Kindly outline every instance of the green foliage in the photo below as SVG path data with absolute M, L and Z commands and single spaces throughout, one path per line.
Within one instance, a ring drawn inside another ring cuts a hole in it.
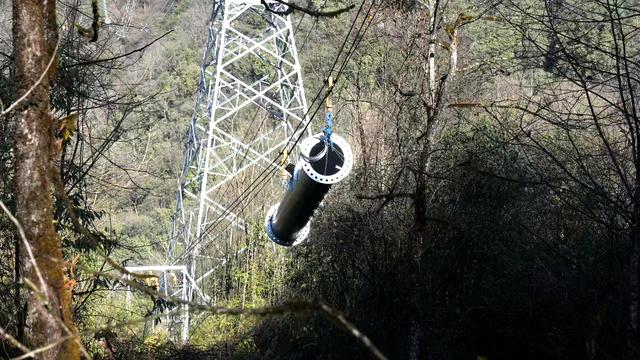
M 339 309 L 390 358 L 430 357 L 434 358 L 520 359 L 637 358 L 637 338 L 632 337 L 629 309 L 634 309 L 637 251 L 628 240 L 633 228 L 627 220 L 634 209 L 611 157 L 618 159 L 625 175 L 636 179 L 628 117 L 620 116 L 618 93 L 627 94 L 635 85 L 618 88 L 611 75 L 625 76 L 616 70 L 613 39 L 621 30 L 610 31 L 602 3 L 569 1 L 542 2 L 510 1 L 496 7 L 477 1 L 450 2 L 438 11 L 443 20 L 433 39 L 428 39 L 426 2 L 398 1 L 386 3 L 342 74 L 335 92 L 337 129 L 348 137 L 356 152 L 357 164 L 348 181 L 335 186 L 313 219 L 311 236 L 305 244 L 291 249 L 276 248 L 265 236 L 261 220 L 250 219 L 251 231 L 211 251 L 212 262 L 225 264 L 202 285 L 220 307 L 258 308 L 298 299 L 316 299 Z M 101 241 L 97 249 L 128 265 L 162 261 L 175 203 L 176 179 L 182 169 L 183 144 L 189 127 L 210 2 L 192 0 L 144 5 L 151 33 L 176 30 L 125 68 L 90 67 L 60 71 L 52 101 L 63 116 L 80 106 L 92 107 L 106 100 L 107 106 L 81 114 L 78 130 L 84 138 L 70 139 L 61 162 L 66 185 L 79 183 L 69 194 L 82 223 Z M 366 358 L 370 355 L 348 332 L 316 311 L 271 317 L 195 315 L 188 348 L 175 344 L 163 318 L 157 324 L 141 320 L 155 311 L 156 299 L 132 291 L 128 305 L 125 285 L 92 274 L 109 268 L 102 257 L 84 247 L 61 202 L 56 207 L 57 228 L 70 256 L 80 252 L 75 314 L 84 329 L 138 320 L 134 325 L 112 329 L 83 340 L 95 358 L 152 358 Z M 308 92 L 324 80 L 355 13 L 331 19 L 304 18 L 296 34 Z M 444 105 L 436 114 L 431 106 L 426 66 L 429 44 L 437 44 L 437 81 L 446 81 L 452 22 L 483 15 L 460 28 L 458 72 L 446 88 Z M 0 120 L 0 124 L 0 199 L 12 209 L 12 122 Z M 13 266 L 0 266 L 0 324 L 11 332 L 17 327 Z M 80 49 L 72 39 L 62 44 L 61 69 L 82 57 L 100 55 L 107 42 Z M 0 216 L 0 262 L 13 263 L 15 235 L 11 222 Z M 0 53 L 0 98 L 5 105 L 11 101 L 15 84 Z M 588 78 L 599 120 L 606 120 L 604 133 L 594 125 L 589 105 L 579 91 L 581 77 Z M 143 31 L 134 31 L 114 45 L 120 53 L 136 48 L 149 40 Z M 264 64 L 253 58 L 231 70 L 258 79 L 266 73 Z M 418 137 L 434 119 L 438 120 L 431 149 Z M 637 27 L 633 8 L 618 9 L 626 22 L 620 29 Z M 238 113 L 238 132 L 252 131 L 248 113 Z M 94 149 L 111 135 L 113 141 L 93 163 Z M 156 99 L 129 107 L 120 102 L 138 102 L 143 94 L 157 93 Z M 84 139 L 85 158 L 69 160 Z M 201 182 L 191 173 L 189 188 L 196 193 Z M 424 199 L 417 197 L 420 174 L 424 179 Z M 637 63 L 636 47 L 629 46 L 631 65 Z M 425 215 L 415 211 L 420 200 L 426 203 Z M 613 154 L 607 153 L 603 138 L 613 144 Z M 633 30 L 629 44 L 638 44 Z M 250 33 L 260 30 L 250 26 L 243 31 Z M 121 128 L 114 126 L 124 116 Z

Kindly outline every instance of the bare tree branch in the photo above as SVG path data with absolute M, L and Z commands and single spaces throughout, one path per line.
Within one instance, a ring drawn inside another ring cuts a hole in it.
M 311 16 L 316 17 L 334 17 L 353 9 L 356 5 L 351 5 L 340 9 L 328 11 L 315 10 L 307 7 L 303 7 L 294 3 L 288 2 L 283 1 L 285 0 L 275 0 L 279 3 L 287 6 L 288 8 L 284 11 L 272 9 L 266 1 L 267 0 L 261 0 L 261 2 L 266 9 L 270 12 L 280 15 L 288 15 L 296 11 L 300 11 Z
M 24 353 L 28 353 L 32 350 L 30 350 L 24 345 L 16 339 L 10 334 L 0 327 L 0 337 L 1 337 L 5 339 L 14 346 L 20 350 Z
M 83 62 L 72 64 L 65 66 L 61 67 L 60 70 L 63 70 L 79 66 L 93 65 L 111 61 L 117 60 L 131 55 L 138 52 L 144 51 L 144 50 L 171 33 L 175 31 L 173 29 L 166 32 L 162 35 L 149 43 L 139 48 L 133 50 L 129 52 L 110 58 L 103 59 L 99 59 Z
M 9 210 L 0 199 L 0 207 L 5 213 L 17 228 L 30 261 L 34 267 L 37 276 L 40 283 L 40 287 L 39 291 L 45 298 L 48 303 L 49 299 L 46 283 L 42 274 L 35 259 L 34 255 L 23 228 L 17 219 Z
M 45 70 L 31 88 L 26 92 L 18 99 L 6 109 L 0 113 L 0 117 L 7 115 L 9 113 L 22 102 L 29 97 L 33 90 L 39 86 L 43 80 L 47 75 L 53 64 L 57 58 L 57 54 L 60 43 L 60 39 L 59 38 L 51 57 Z

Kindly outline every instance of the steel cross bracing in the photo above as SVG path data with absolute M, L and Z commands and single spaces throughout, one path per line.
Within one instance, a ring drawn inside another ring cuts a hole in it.
M 147 266 L 128 266 L 124 268 L 131 274 L 124 277 L 129 281 L 134 281 L 132 275 L 140 275 L 145 276 L 145 279 L 150 279 L 147 275 L 154 275 L 158 285 L 163 284 L 157 288 L 152 289 L 172 298 L 178 298 L 184 301 L 188 301 L 188 293 L 190 288 L 199 291 L 194 279 L 190 276 L 185 266 L 149 265 Z M 188 341 L 189 312 L 187 304 L 183 304 L 171 310 L 167 309 L 164 318 L 165 323 L 171 333 L 180 333 L 180 338 L 183 344 Z M 131 302 L 132 292 L 128 285 L 126 299 L 127 310 L 131 308 Z M 152 331 L 155 330 L 155 321 L 151 321 L 152 326 Z M 135 279 L 141 278 L 139 276 Z M 173 313 L 175 315 L 169 316 Z
M 241 253 L 231 242 L 248 230 L 246 220 L 258 214 L 238 212 L 247 205 L 234 201 L 264 169 L 279 166 L 275 159 L 283 148 L 300 136 L 308 121 L 300 64 L 295 44 L 291 20 L 288 15 L 278 15 L 288 8 L 278 0 L 266 0 L 271 12 L 258 0 L 214 0 L 207 39 L 178 189 L 176 211 L 173 216 L 172 234 L 167 251 L 168 261 L 173 264 L 186 264 L 190 276 L 204 293 L 208 292 L 207 279 L 233 254 Z M 251 204 L 254 209 L 269 204 L 271 200 L 259 195 Z M 194 300 L 196 294 L 191 287 L 188 298 Z M 211 299 L 204 294 L 199 300 Z

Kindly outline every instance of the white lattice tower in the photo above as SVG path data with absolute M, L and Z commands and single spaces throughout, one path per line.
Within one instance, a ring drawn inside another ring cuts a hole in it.
M 190 289 L 198 289 L 194 284 L 194 280 L 189 276 L 186 266 L 147 265 L 145 266 L 128 266 L 124 268 L 131 274 L 135 274 L 137 278 L 130 275 L 125 275 L 126 281 L 134 281 L 141 278 L 148 280 L 154 279 L 157 285 L 162 281 L 162 286 L 156 288 L 151 284 L 139 284 L 139 286 L 150 286 L 156 291 L 168 298 L 177 298 L 188 302 L 188 294 Z M 174 334 L 183 343 L 188 342 L 189 328 L 189 316 L 188 305 L 184 304 L 174 304 L 170 307 L 168 302 L 165 302 L 166 309 L 158 309 L 157 311 L 164 312 L 163 320 L 166 327 L 170 334 Z M 131 301 L 133 293 L 131 287 L 127 286 L 126 301 L 127 309 L 131 309 Z M 155 324 L 156 318 L 149 323 L 151 323 L 152 333 L 155 329 Z M 174 309 L 167 309 L 172 306 Z M 154 308 L 159 303 L 155 303 Z
M 214 0 L 212 13 L 190 129 L 178 191 L 176 212 L 173 217 L 172 235 L 167 252 L 169 261 L 175 264 L 186 264 L 190 275 L 205 295 L 197 298 L 206 301 L 216 298 L 206 280 L 229 260 L 230 255 L 243 252 L 233 244 L 247 231 L 247 220 L 263 217 L 264 208 L 272 202 L 263 189 L 257 197 L 249 196 L 241 201 L 236 201 L 250 186 L 264 183 L 257 180 L 265 169 L 269 173 L 280 164 L 274 160 L 285 146 L 296 139 L 308 121 L 301 70 L 295 45 L 291 20 L 286 13 L 288 6 L 276 0 L 266 0 L 271 12 L 258 0 Z M 274 190 L 279 182 L 278 177 L 266 176 L 267 189 Z M 252 209 L 262 210 L 259 216 L 245 209 L 249 201 Z M 188 295 L 191 300 L 200 292 L 192 289 Z

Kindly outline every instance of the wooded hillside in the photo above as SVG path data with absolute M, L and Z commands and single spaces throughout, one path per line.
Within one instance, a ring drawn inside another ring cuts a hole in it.
M 290 15 L 308 107 L 310 133 L 327 133 L 326 111 L 334 116 L 332 131 L 350 143 L 355 159 L 350 175 L 333 186 L 314 214 L 308 239 L 294 247 L 276 245 L 265 231 L 265 214 L 291 190 L 297 175 L 284 167 L 302 160 L 292 137 L 274 149 L 271 165 L 249 170 L 209 195 L 243 220 L 242 232 L 209 214 L 207 232 L 215 241 L 191 244 L 174 241 L 182 196 L 200 191 L 202 175 L 189 172 L 186 160 L 204 76 L 201 67 L 210 33 L 210 17 L 217 0 L 76 0 L 70 1 L 0 0 L 0 346 L 0 358 L 77 359 L 618 359 L 640 359 L 640 3 L 635 0 L 407 0 L 261 1 L 266 13 Z M 237 112 L 232 129 L 250 140 L 276 128 L 284 117 L 265 105 L 262 112 Z M 256 83 L 267 80 L 269 58 L 257 57 L 234 68 Z M 130 271 L 130 266 L 185 265 L 185 272 Z M 195 247 L 200 251 L 191 258 L 177 255 Z M 208 278 L 187 280 L 187 270 L 204 263 L 190 276 Z M 200 284 L 187 292 L 186 281 Z

